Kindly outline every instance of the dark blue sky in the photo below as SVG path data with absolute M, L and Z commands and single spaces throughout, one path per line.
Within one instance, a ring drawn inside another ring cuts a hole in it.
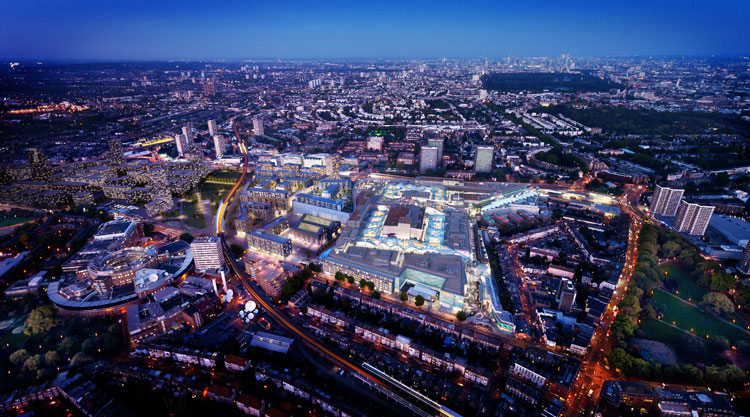
M 750 0 L 643 0 L 469 1 L 397 1 L 387 0 L 315 1 L 241 0 L 237 1 L 105 0 L 1 0 L 0 5 L 0 58 L 19 60 L 134 60 L 288 58 L 403 58 L 537 56 L 557 56 L 563 52 L 579 56 L 667 55 L 750 55 Z

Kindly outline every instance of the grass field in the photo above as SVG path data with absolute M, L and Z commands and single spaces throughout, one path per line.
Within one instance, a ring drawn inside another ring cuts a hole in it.
M 232 185 L 238 180 L 242 173 L 238 171 L 214 171 L 206 178 L 205 182 L 212 183 L 230 184 Z
M 723 336 L 729 339 L 733 343 L 739 340 L 743 340 L 750 341 L 750 333 L 741 329 L 724 322 L 709 314 L 705 313 L 694 307 L 684 303 L 679 300 L 660 290 L 656 290 L 651 296 L 652 305 L 658 310 L 663 309 L 663 316 L 660 318 L 667 323 L 672 323 L 681 329 L 690 331 L 698 336 L 703 337 L 707 335 L 714 336 Z
M 198 228 L 202 228 L 206 227 L 202 211 L 201 211 L 199 202 L 195 199 L 187 199 L 182 202 L 182 206 L 183 214 L 185 217 L 184 221 L 187 225 Z
M 200 185 L 200 194 L 203 199 L 208 199 L 214 202 L 217 202 L 223 200 L 231 188 L 233 187 L 234 183 L 219 183 L 205 182 Z
M 690 299 L 692 302 L 696 303 L 700 301 L 707 292 L 704 288 L 700 287 L 692 278 L 688 272 L 678 265 L 674 263 L 666 263 L 659 266 L 659 273 L 666 279 L 671 279 L 678 283 L 678 289 L 679 293 L 675 295 L 686 300 Z
M 679 330 L 669 326 L 655 319 L 649 319 L 642 322 L 639 327 L 646 333 L 645 337 L 650 340 L 654 340 L 666 343 L 672 346 L 676 346 L 680 343 L 680 339 L 685 334 Z

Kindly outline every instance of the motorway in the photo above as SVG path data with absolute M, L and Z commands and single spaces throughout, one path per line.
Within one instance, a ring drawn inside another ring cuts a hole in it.
M 216 219 L 216 234 L 221 238 L 225 256 L 229 265 L 245 289 L 258 303 L 264 309 L 269 313 L 277 323 L 302 340 L 304 344 L 342 369 L 347 369 L 376 384 L 398 395 L 391 386 L 362 367 L 349 361 L 331 350 L 296 324 L 283 312 L 276 307 L 246 273 L 242 268 L 238 266 L 230 248 L 226 241 L 224 233 L 224 218 L 226 210 L 234 195 L 241 186 L 247 173 L 248 165 L 247 150 L 239 134 L 235 121 L 233 125 L 234 132 L 244 159 L 242 174 L 218 208 Z M 444 408 L 435 403 L 436 407 L 428 407 L 431 415 L 441 415 Z
M 612 345 L 609 336 L 609 328 L 617 314 L 617 305 L 625 296 L 637 257 L 637 249 L 638 237 L 644 221 L 647 217 L 638 207 L 638 202 L 644 189 L 642 186 L 633 186 L 627 188 L 625 193 L 618 199 L 621 209 L 631 217 L 626 258 L 622 273 L 616 289 L 599 325 L 594 334 L 589 351 L 582 360 L 582 367 L 568 395 L 565 416 L 570 417 L 584 415 L 596 404 L 600 389 L 604 381 L 615 378 L 617 375 L 604 362 L 605 356 L 610 352 Z

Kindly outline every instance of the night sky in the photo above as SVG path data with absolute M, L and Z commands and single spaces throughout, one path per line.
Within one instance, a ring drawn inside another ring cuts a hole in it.
M 378 1 L 230 1 L 16 0 L 1 0 L 0 5 L 0 60 L 122 60 L 300 58 L 461 58 L 519 56 L 558 56 L 563 53 L 579 56 L 717 55 L 734 56 L 750 54 L 750 0 L 680 1 L 667 0 L 533 1 Z

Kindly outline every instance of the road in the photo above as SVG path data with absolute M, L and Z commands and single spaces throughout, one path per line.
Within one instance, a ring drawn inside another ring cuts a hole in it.
M 609 368 L 604 361 L 606 355 L 610 352 L 612 346 L 609 336 L 609 328 L 617 314 L 617 305 L 624 298 L 637 257 L 637 248 L 638 237 L 643 223 L 647 216 L 637 205 L 644 188 L 640 186 L 628 187 L 626 191 L 618 200 L 621 209 L 631 217 L 626 260 L 617 287 L 599 325 L 595 331 L 589 350 L 582 360 L 582 367 L 568 395 L 565 416 L 569 417 L 585 415 L 591 406 L 595 405 L 603 382 L 616 377 L 614 371 Z
M 314 337 L 308 334 L 304 329 L 293 322 L 290 317 L 276 307 L 267 297 L 257 285 L 236 262 L 224 235 L 224 217 L 226 210 L 234 195 L 241 186 L 247 173 L 248 160 L 246 147 L 239 134 L 236 122 L 233 122 L 233 128 L 244 160 L 242 174 L 238 180 L 221 203 L 217 211 L 216 222 L 216 234 L 221 238 L 224 251 L 228 264 L 244 288 L 277 323 L 302 340 L 304 344 L 340 368 L 346 369 L 398 395 L 389 385 L 360 366 L 349 361 L 327 347 Z M 430 410 L 435 416 L 440 414 L 441 408 Z

